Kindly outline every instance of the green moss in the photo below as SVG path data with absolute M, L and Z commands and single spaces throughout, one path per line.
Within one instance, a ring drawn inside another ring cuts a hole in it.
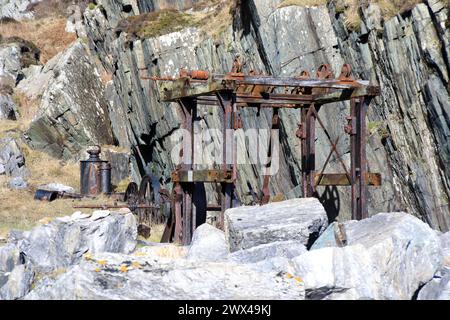
M 367 127 L 370 134 L 374 133 L 380 126 L 381 125 L 380 122 L 376 121 L 370 121 L 367 123 Z
M 88 6 L 89 10 L 93 10 L 97 8 L 97 5 L 94 3 L 89 3 Z
M 382 122 L 378 121 L 369 121 L 367 124 L 367 128 L 370 134 L 378 133 L 379 136 L 383 139 L 385 139 L 389 137 L 390 136 L 389 132 L 386 127 L 383 126 Z
M 383 127 L 379 127 L 381 128 L 378 128 L 378 133 L 382 139 L 386 139 L 390 137 L 390 134 L 387 128 Z
M 195 26 L 197 25 L 193 18 L 188 14 L 177 11 L 167 10 L 158 12 L 154 20 L 150 20 L 145 21 L 135 33 L 138 37 L 143 38 L 151 38 L 178 31 L 190 26 Z

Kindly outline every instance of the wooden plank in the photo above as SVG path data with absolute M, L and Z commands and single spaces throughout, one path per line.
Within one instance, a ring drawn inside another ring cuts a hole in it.
M 223 170 L 177 170 L 172 173 L 172 178 L 173 182 L 210 182 L 208 183 L 220 182 L 233 183 L 232 174 L 232 170 L 228 170 L 224 172 Z
M 315 180 L 316 186 L 350 186 L 351 184 L 346 174 L 316 174 Z M 381 186 L 382 182 L 382 178 L 380 173 L 366 173 L 366 181 L 369 186 Z

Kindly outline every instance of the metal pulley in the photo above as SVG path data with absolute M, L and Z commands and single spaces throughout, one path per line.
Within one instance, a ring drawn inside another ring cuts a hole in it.
M 165 189 L 161 189 L 159 182 L 155 177 L 146 175 L 143 178 L 139 187 L 136 183 L 132 182 L 127 186 L 123 201 L 127 204 L 120 206 L 129 208 L 138 218 L 138 234 L 146 238 L 150 237 L 152 225 L 163 224 L 170 216 L 171 207 L 170 202 L 171 201 L 169 192 Z M 112 206 L 105 205 L 105 207 L 112 208 Z

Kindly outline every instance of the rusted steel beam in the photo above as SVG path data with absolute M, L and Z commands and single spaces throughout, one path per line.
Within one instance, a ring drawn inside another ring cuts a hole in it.
M 220 205 L 212 204 L 208 204 L 207 207 L 207 211 L 222 211 L 222 206 Z
M 353 99 L 351 102 L 351 115 L 349 119 L 350 124 L 346 127 L 346 131 L 350 132 L 351 150 L 351 166 L 352 188 L 351 192 L 352 210 L 352 219 L 359 220 L 368 218 L 367 197 L 367 183 L 366 179 L 367 169 L 366 144 L 367 133 L 365 119 L 368 106 L 370 103 L 371 97 L 364 97 L 357 100 Z
M 339 92 L 329 95 L 325 94 L 322 98 L 316 97 L 318 103 L 326 103 L 349 99 L 353 96 L 376 95 L 379 91 L 379 87 L 371 86 L 368 81 L 357 81 L 353 80 L 349 81 L 321 79 L 275 78 L 277 77 L 253 77 L 249 76 L 244 78 L 248 80 L 230 80 L 210 79 L 206 81 L 198 81 L 194 82 L 184 78 L 179 79 L 175 81 L 158 81 L 157 83 L 162 101 L 175 101 L 182 98 L 189 97 L 207 96 L 217 92 L 230 90 L 236 93 L 241 86 L 257 86 L 261 85 L 269 87 L 283 86 L 284 87 L 297 87 L 346 90 L 343 94 Z M 236 102 L 240 103 L 238 99 Z
M 268 153 L 267 155 L 270 160 L 265 169 L 266 171 L 264 174 L 263 179 L 262 196 L 261 201 L 261 205 L 265 205 L 265 204 L 269 203 L 270 199 L 270 188 L 269 190 L 271 174 L 272 160 L 272 148 L 274 143 L 272 135 L 273 130 L 280 130 L 280 124 L 279 109 L 273 109 L 271 132 L 269 145 L 268 149 Z
M 352 184 L 348 178 L 346 174 L 336 173 L 329 174 L 326 173 L 322 174 L 316 174 L 315 179 L 316 186 L 351 186 Z M 377 187 L 382 185 L 382 178 L 380 173 L 366 173 L 366 184 L 369 186 L 373 186 Z
M 111 205 L 109 204 L 103 204 L 99 205 L 73 205 L 72 207 L 76 209 L 97 209 L 101 210 L 114 209 L 120 209 L 124 208 L 135 209 L 160 209 L 160 206 L 147 204 L 140 204 L 133 206 L 129 207 L 131 206 L 127 204 L 120 205 L 116 204 Z
M 182 225 L 182 221 L 183 217 L 182 217 L 183 195 L 183 191 L 180 183 L 175 183 L 174 186 L 174 191 L 173 189 L 174 197 L 173 203 L 174 211 L 175 224 L 174 233 L 174 239 L 173 239 L 175 243 L 182 243 L 182 236 L 183 238 L 182 232 L 183 230 Z
M 196 118 L 197 110 L 197 103 L 195 99 L 189 98 L 184 98 L 179 101 L 184 113 L 184 119 L 183 128 L 189 132 L 190 140 L 184 140 L 183 147 L 183 160 L 182 169 L 187 171 L 194 170 L 194 119 Z M 181 243 L 184 245 L 189 245 L 191 241 L 195 224 L 193 197 L 193 183 L 181 183 L 181 187 L 183 191 L 182 208 L 182 236 Z
M 349 100 L 353 98 L 357 98 L 365 96 L 374 96 L 379 95 L 380 91 L 379 87 L 375 86 L 365 86 L 362 87 L 351 89 L 338 90 L 320 94 L 300 95 L 290 94 L 292 95 L 280 94 L 264 94 L 264 99 L 271 99 L 278 100 L 278 103 L 284 103 L 283 100 L 289 101 L 293 100 L 297 101 L 294 103 L 299 103 L 303 101 L 308 102 L 315 103 L 319 105 Z M 244 98 L 243 96 L 239 95 L 237 101 L 242 102 L 241 97 Z
M 320 104 L 327 104 L 342 101 L 346 101 L 351 99 L 365 96 L 369 94 L 377 95 L 378 87 L 368 86 L 370 87 L 363 87 L 355 89 L 342 90 L 330 93 L 309 95 L 281 94 L 271 94 L 267 93 L 257 94 L 242 94 L 238 93 L 236 97 L 236 103 L 244 107 L 282 108 L 298 108 L 305 107 L 305 105 L 313 103 Z M 212 105 L 218 105 L 217 99 L 212 96 L 198 96 L 197 100 L 199 104 Z
M 314 178 L 315 180 L 315 123 L 316 119 L 315 114 L 315 110 L 316 106 L 312 104 L 306 113 L 304 121 L 305 125 L 305 144 L 303 152 L 302 157 L 304 157 L 304 163 L 305 167 L 303 167 L 305 181 L 304 194 L 305 197 L 313 197 L 316 192 Z
M 186 185 L 182 184 L 184 192 L 183 199 L 183 209 L 182 232 L 182 245 L 189 245 L 191 242 L 193 233 L 192 232 L 193 207 L 192 198 L 193 184 L 188 184 Z
M 234 129 L 233 119 L 235 118 L 234 113 L 236 109 L 236 95 L 231 91 L 226 91 L 222 92 L 218 92 L 217 97 L 223 110 L 223 121 L 222 132 L 223 139 L 222 143 L 223 147 L 222 170 L 224 174 L 229 171 L 233 172 L 235 164 L 233 162 L 235 159 L 235 150 L 236 146 L 234 142 L 234 135 L 229 133 Z M 222 211 L 220 217 L 220 227 L 224 227 L 224 212 L 228 209 L 233 207 L 234 182 L 228 183 L 221 183 L 221 201 Z
M 226 75 L 213 75 L 212 81 L 234 82 L 237 85 L 254 85 L 290 87 L 320 88 L 348 89 L 363 86 L 367 86 L 371 83 L 369 81 L 357 80 L 322 79 L 305 79 L 285 77 L 263 76 L 250 76 L 246 75 L 242 77 L 230 77 Z
M 227 171 L 219 170 L 177 170 L 172 173 L 172 178 L 173 182 L 202 182 L 217 183 L 221 182 L 232 183 L 233 181 L 233 174 L 232 170 L 225 170 Z

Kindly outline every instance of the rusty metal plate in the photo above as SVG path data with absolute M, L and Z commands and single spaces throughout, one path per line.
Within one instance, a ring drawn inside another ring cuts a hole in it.
M 317 186 L 350 186 L 351 184 L 346 174 L 316 174 L 315 178 L 315 182 Z M 366 182 L 368 186 L 375 186 L 377 187 L 382 185 L 382 177 L 380 173 L 368 173 L 366 176 Z
M 172 178 L 173 182 L 208 182 L 212 183 L 216 182 L 225 183 L 233 183 L 232 174 L 232 170 L 225 170 L 227 171 L 219 170 L 177 170 L 172 173 Z

